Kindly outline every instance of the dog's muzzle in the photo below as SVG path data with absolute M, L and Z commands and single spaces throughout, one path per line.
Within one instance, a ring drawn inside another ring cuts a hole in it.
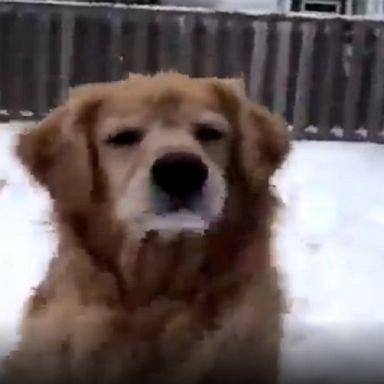
M 157 191 L 161 196 L 161 204 L 165 212 L 173 212 L 181 210 L 194 210 L 196 205 L 202 200 L 203 188 L 208 177 L 208 167 L 204 163 L 199 156 L 186 152 L 171 152 L 162 156 L 155 161 L 151 169 L 151 182 Z

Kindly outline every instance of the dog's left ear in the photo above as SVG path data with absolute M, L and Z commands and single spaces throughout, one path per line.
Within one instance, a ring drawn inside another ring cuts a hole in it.
M 262 183 L 268 180 L 283 163 L 289 153 L 290 147 L 289 131 L 283 119 L 278 116 L 273 114 L 266 108 L 256 104 L 247 97 L 245 85 L 243 79 L 210 79 L 211 85 L 213 85 L 216 93 L 219 97 L 220 104 L 232 124 L 236 129 L 235 145 L 234 152 L 235 160 L 238 164 L 241 171 L 252 190 L 257 190 Z

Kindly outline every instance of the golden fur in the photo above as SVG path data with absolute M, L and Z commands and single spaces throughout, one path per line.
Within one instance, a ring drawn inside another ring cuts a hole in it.
M 235 382 L 276 381 L 281 332 L 280 321 L 282 306 L 276 273 L 272 264 L 270 242 L 275 199 L 271 190 L 270 178 L 284 160 L 289 148 L 288 136 L 283 123 L 265 109 L 250 102 L 239 80 L 195 79 L 176 73 L 162 73 L 152 77 L 133 75 L 126 81 L 82 86 L 72 92 L 68 101 L 51 113 L 38 127 L 31 129 L 20 137 L 17 153 L 34 178 L 49 191 L 53 201 L 54 218 L 59 237 L 58 254 L 52 261 L 45 277 L 28 301 L 22 327 L 21 341 L 6 362 L 6 376 L 10 381 L 119 383 L 124 382 Z M 160 154 L 181 148 L 201 156 L 212 172 L 212 189 L 225 195 L 219 216 L 203 234 L 184 232 L 170 234 L 144 230 L 135 220 L 149 207 L 144 176 L 152 161 Z M 112 149 L 105 146 L 105 138 L 126 126 L 145 128 L 145 139 L 135 147 Z M 208 113 L 226 134 L 221 140 L 207 144 L 198 142 L 193 135 L 194 119 Z

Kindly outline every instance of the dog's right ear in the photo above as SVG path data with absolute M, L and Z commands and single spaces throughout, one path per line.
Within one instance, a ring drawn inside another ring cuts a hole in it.
M 64 208 L 72 209 L 89 201 L 92 188 L 92 171 L 90 165 L 89 143 L 91 127 L 95 120 L 102 98 L 102 85 L 96 85 L 85 88 L 81 87 L 71 95 L 67 102 L 50 113 L 41 123 L 21 134 L 15 151 L 22 163 L 37 181 L 48 190 L 52 198 Z

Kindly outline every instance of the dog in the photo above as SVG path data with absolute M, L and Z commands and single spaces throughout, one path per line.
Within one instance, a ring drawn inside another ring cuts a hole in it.
M 54 222 L 58 235 L 58 249 L 43 280 L 27 301 L 20 332 L 21 340 L 5 361 L 5 377 L 11 382 L 76 383 L 95 382 L 99 383 L 156 382 L 173 383 L 276 382 L 278 378 L 283 300 L 271 249 L 272 225 L 277 202 L 270 179 L 289 153 L 290 142 L 284 122 L 264 108 L 253 103 L 247 96 L 242 81 L 238 79 L 194 78 L 175 72 L 164 72 L 151 76 L 133 74 L 121 81 L 82 85 L 72 90 L 67 101 L 52 112 L 36 127 L 21 134 L 16 151 L 23 164 L 39 184 L 48 190 L 52 200 Z

